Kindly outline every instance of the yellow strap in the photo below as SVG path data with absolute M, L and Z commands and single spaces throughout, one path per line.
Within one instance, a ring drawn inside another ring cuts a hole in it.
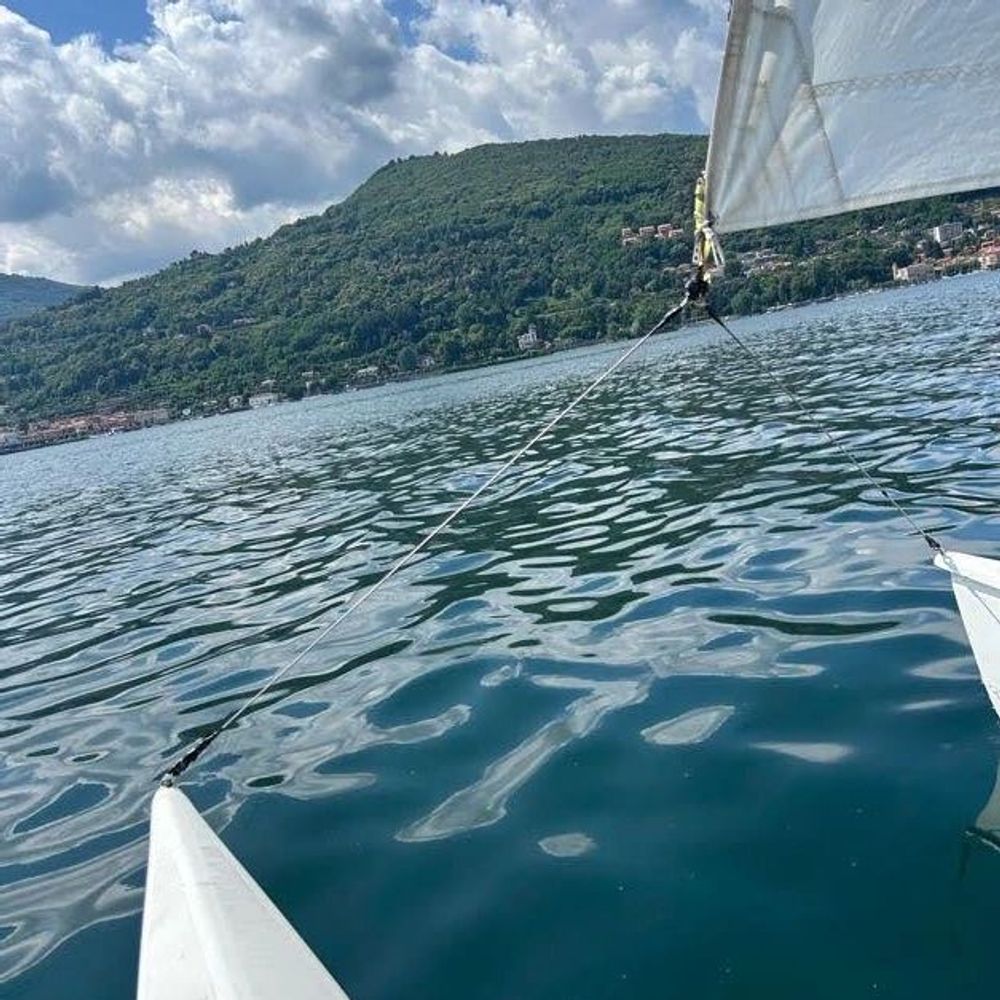
M 696 182 L 694 204 L 694 262 L 703 272 L 706 277 L 710 276 L 710 271 L 718 265 L 713 243 L 706 231 L 708 221 L 706 203 L 706 184 L 704 174 L 701 174 Z

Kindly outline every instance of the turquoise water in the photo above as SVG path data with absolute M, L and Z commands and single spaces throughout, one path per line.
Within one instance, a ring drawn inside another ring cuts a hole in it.
M 1000 897 L 1000 854 L 972 832 L 995 787 L 1000 735 L 965 641 L 947 579 L 929 564 L 927 548 L 727 342 L 703 326 L 664 338 L 610 382 L 535 455 L 305 663 L 193 771 L 184 788 L 354 998 L 737 998 L 952 997 L 989 986 Z M 614 355 L 595 349 L 505 367 L 9 456 L 0 470 L 0 995 L 21 998 L 130 998 L 134 991 L 148 804 L 157 771 L 309 641 L 334 612 L 497 467 L 497 462 Z M 1000 412 L 995 395 L 1000 339 L 1000 275 L 993 274 L 739 321 L 736 326 L 931 529 L 969 552 L 1000 552 Z

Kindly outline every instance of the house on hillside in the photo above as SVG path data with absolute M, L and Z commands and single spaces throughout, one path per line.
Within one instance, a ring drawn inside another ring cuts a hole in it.
M 786 255 L 780 254 L 769 247 L 741 255 L 740 260 L 744 267 L 745 273 L 749 276 L 772 273 L 792 267 L 792 260 Z
M 528 331 L 517 338 L 518 346 L 521 351 L 529 351 L 534 350 L 541 346 L 541 342 L 534 325 L 529 325 Z
M 132 420 L 135 426 L 142 427 L 152 426 L 167 423 L 170 418 L 169 408 L 161 406 L 145 410 L 135 411 L 132 415 Z
M 1000 243 L 983 245 L 980 249 L 979 258 L 980 267 L 984 270 L 1000 269 Z
M 893 281 L 904 283 L 916 283 L 930 280 L 936 276 L 933 266 L 929 262 L 920 261 L 901 267 L 893 264 Z

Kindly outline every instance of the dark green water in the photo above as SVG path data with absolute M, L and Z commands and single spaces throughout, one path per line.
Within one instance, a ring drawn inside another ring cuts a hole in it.
M 979 684 L 947 581 L 897 517 L 732 347 L 703 327 L 664 339 L 606 386 L 546 446 L 344 629 L 309 654 L 301 672 L 205 758 L 184 787 L 355 1000 L 460 997 L 464 1000 L 644 998 L 946 998 L 991 987 L 1000 899 L 1000 854 L 967 832 L 990 800 L 1000 754 L 997 721 Z M 336 608 L 416 540 L 612 355 L 599 349 L 485 372 L 10 456 L 0 468 L 0 995 L 21 998 L 129 998 L 134 990 L 148 803 L 154 776 L 170 757 L 306 644 Z M 1000 552 L 1000 415 L 996 395 L 1000 326 L 1000 275 L 989 275 L 810 308 L 737 325 L 766 358 L 942 537 L 982 555 Z

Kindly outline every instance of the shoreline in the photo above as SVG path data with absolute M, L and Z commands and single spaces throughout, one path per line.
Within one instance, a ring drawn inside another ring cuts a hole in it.
M 464 372 L 481 371 L 517 362 L 527 361 L 587 348 L 627 343 L 637 337 L 631 336 L 627 338 L 600 338 L 584 341 L 578 340 L 558 346 L 549 343 L 542 349 L 480 362 L 406 373 L 401 373 L 379 380 L 347 385 L 334 390 L 316 392 L 296 398 L 285 398 L 258 407 L 244 406 L 196 414 L 180 415 L 160 420 L 92 432 L 68 430 L 63 434 L 42 440 L 20 441 L 10 444 L 0 444 L 0 458 L 21 452 L 146 429 L 151 426 L 162 426 L 247 412 L 319 398 L 357 392 Z M 741 314 L 727 314 L 726 319 L 749 319 L 775 315 L 793 310 L 887 292 L 911 290 L 928 287 L 948 278 L 964 278 L 991 273 L 988 269 L 942 276 L 926 281 L 875 285 L 840 295 L 812 298 L 773 307 L 758 313 Z M 699 319 L 682 321 L 680 328 L 696 325 L 703 320 Z M 98 419 L 96 413 L 65 419 Z M 126 411 L 137 414 L 143 411 Z

